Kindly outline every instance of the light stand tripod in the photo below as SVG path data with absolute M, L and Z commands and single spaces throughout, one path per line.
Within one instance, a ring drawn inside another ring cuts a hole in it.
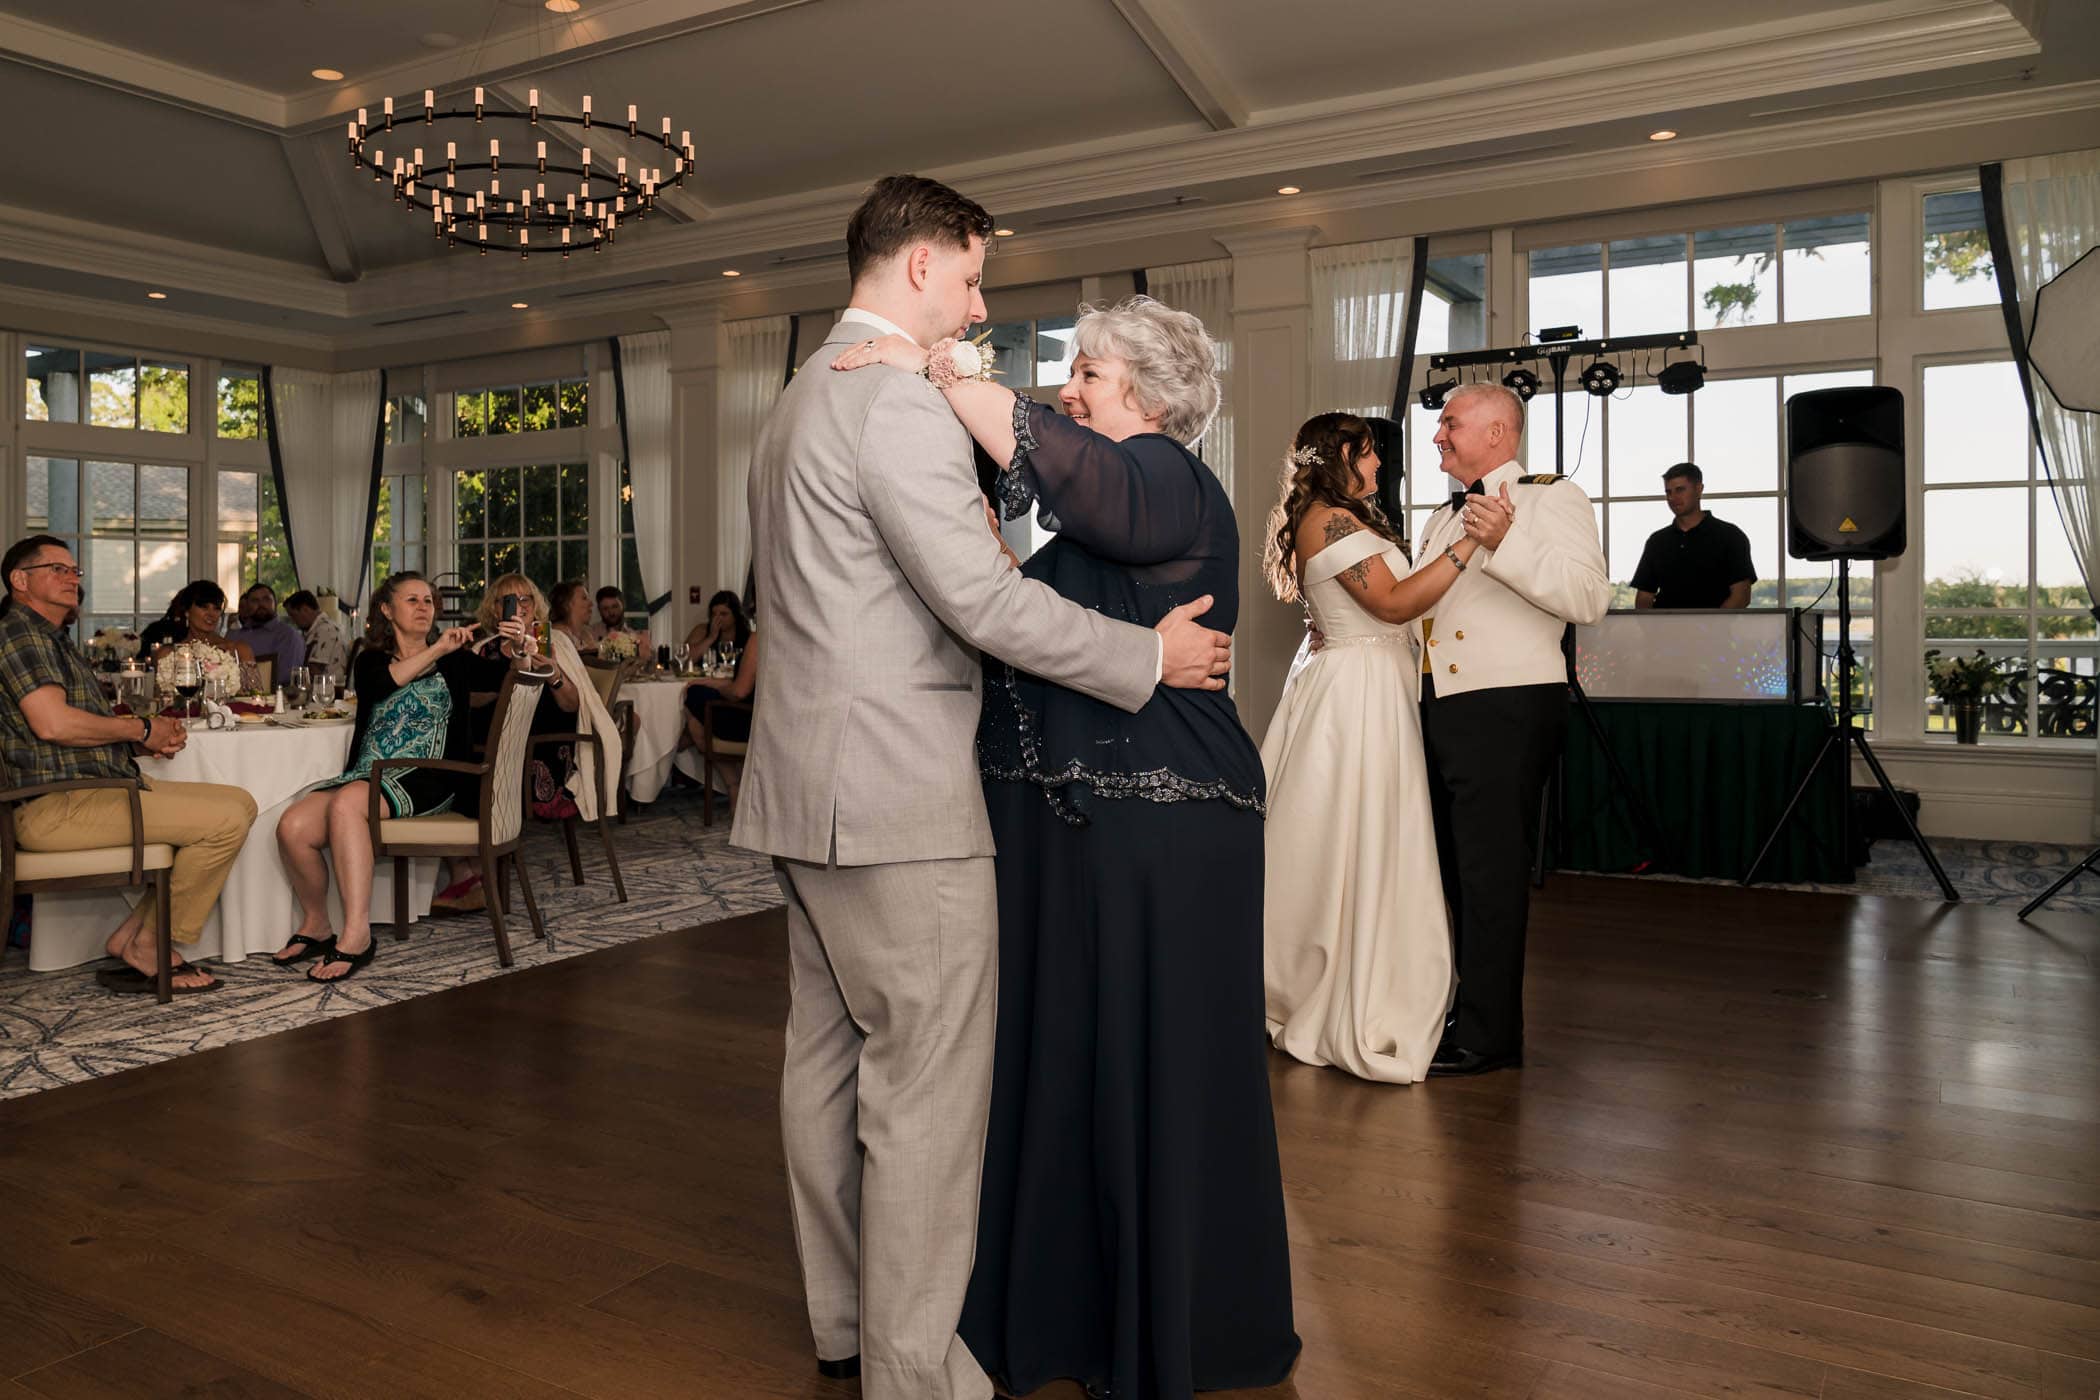
M 1837 722 L 1827 733 L 1794 792 L 1740 883 L 1744 886 L 1752 884 L 1798 807 L 1835 752 L 1841 775 L 1838 833 L 1840 860 L 1852 866 L 1850 756 L 1855 745 L 1883 794 L 1900 816 L 1912 842 L 1932 872 L 1946 902 L 1958 903 L 1960 898 L 1870 746 L 1864 731 L 1854 724 L 1851 683 L 1855 659 L 1849 635 L 1852 621 L 1849 585 L 1849 557 L 1838 558 L 1839 643 L 1838 708 Z

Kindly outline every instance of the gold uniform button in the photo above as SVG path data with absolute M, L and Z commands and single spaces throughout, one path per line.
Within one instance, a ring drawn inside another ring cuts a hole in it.
M 1433 647 L 1438 644 L 1438 639 L 1432 637 L 1429 641 L 1429 645 Z
M 1455 639 L 1459 640 L 1463 640 L 1465 636 L 1464 630 L 1457 630 L 1454 634 Z
M 1459 669 L 1458 664 L 1451 664 L 1448 669 L 1450 673 L 1454 674 L 1458 673 Z

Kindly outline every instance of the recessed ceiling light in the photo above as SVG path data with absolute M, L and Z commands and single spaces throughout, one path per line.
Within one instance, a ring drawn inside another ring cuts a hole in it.
M 742 275 L 740 271 L 735 269 L 724 269 L 721 274 L 724 278 L 736 278 Z
M 319 80 L 331 82 L 341 81 L 344 77 L 343 72 L 330 68 L 316 68 L 311 71 L 311 76 Z
M 1647 139 L 1657 142 L 1672 140 L 1676 138 L 1678 134 L 1675 130 L 1667 129 L 1660 129 L 1650 133 Z
M 1010 228 L 999 227 L 993 231 L 995 237 L 1006 238 L 1015 236 L 1016 231 Z
M 1277 193 L 1285 196 L 1295 195 L 1302 192 L 1299 186 L 1287 185 L 1278 188 Z
M 161 291 L 151 291 L 147 293 L 148 299 L 159 300 L 167 300 L 168 294 Z
M 522 301 L 511 302 L 512 309 L 528 309 L 529 303 Z
M 545 9 L 557 13 L 572 13 L 580 9 L 580 0 L 545 0 Z

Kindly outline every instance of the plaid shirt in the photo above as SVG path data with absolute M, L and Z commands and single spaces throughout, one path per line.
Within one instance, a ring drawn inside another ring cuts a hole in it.
M 113 713 L 90 664 L 67 633 L 24 605 L 11 602 L 0 616 L 0 763 L 4 763 L 10 785 L 24 786 L 86 778 L 138 778 L 138 772 L 126 742 L 74 748 L 42 739 L 32 730 L 22 710 L 22 700 L 44 686 L 58 685 L 68 706 L 106 717 Z

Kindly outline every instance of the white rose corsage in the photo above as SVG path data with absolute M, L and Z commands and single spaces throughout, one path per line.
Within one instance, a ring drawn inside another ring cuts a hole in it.
M 973 340 L 945 339 L 931 347 L 923 374 L 936 388 L 945 389 L 958 382 L 966 380 L 988 381 L 996 377 L 995 354 L 986 343 L 992 333 L 988 331 Z

